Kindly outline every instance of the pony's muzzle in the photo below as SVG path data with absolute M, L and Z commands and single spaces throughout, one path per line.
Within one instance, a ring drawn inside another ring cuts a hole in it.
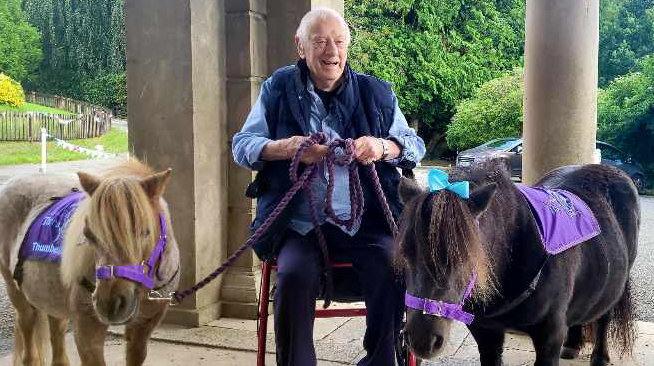
M 108 305 L 109 311 L 109 318 L 114 318 L 119 317 L 123 313 L 127 303 L 127 301 L 125 297 L 121 295 L 118 295 L 111 298 Z
M 407 334 L 407 342 L 410 348 L 415 355 L 422 359 L 430 359 L 438 355 L 442 350 L 445 343 L 444 337 L 437 335 L 428 335 L 423 337 L 413 336 L 411 334 Z
M 128 289 L 130 288 L 120 289 L 113 285 L 112 291 L 106 294 L 106 296 L 102 296 L 102 289 L 99 287 L 93 295 L 93 303 L 97 316 L 103 323 L 111 325 L 118 325 L 126 323 L 131 320 L 138 308 L 138 303 L 135 289 Z
M 430 359 L 438 355 L 443 349 L 445 345 L 445 335 L 448 328 L 447 320 L 440 318 L 436 318 L 431 314 L 424 315 L 419 311 L 409 311 L 408 321 L 404 330 L 409 347 L 416 356 L 423 359 Z

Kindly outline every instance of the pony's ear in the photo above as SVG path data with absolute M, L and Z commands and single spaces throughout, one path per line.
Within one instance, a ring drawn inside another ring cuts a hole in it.
M 147 195 L 152 198 L 160 197 L 163 193 L 170 177 L 172 170 L 171 168 L 167 169 L 167 170 L 157 173 L 145 178 L 140 182 Z
M 84 190 L 91 196 L 97 188 L 101 182 L 99 178 L 91 174 L 81 171 L 80 170 L 77 174 L 81 185 Z
M 398 188 L 398 192 L 402 203 L 406 203 L 419 194 L 423 193 L 423 189 L 415 182 L 415 180 L 404 177 L 400 177 L 400 180 Z
M 487 208 L 493 197 L 496 191 L 497 187 L 497 183 L 492 183 L 485 185 L 480 188 L 476 189 L 471 193 L 468 201 L 470 209 L 474 216 L 478 216 Z

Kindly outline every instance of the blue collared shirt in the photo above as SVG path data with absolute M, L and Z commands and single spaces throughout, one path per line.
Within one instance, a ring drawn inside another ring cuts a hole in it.
M 268 126 L 265 115 L 265 106 L 270 94 L 271 82 L 270 77 L 263 84 L 259 95 L 240 131 L 235 134 L 233 138 L 232 150 L 235 162 L 244 167 L 254 170 L 254 163 L 260 163 L 261 151 L 267 143 L 271 141 Z M 394 140 L 400 146 L 401 154 L 396 158 L 386 163 L 396 166 L 400 161 L 409 160 L 418 163 L 425 154 L 425 147 L 424 142 L 416 133 L 414 129 L 409 127 L 405 117 L 400 110 L 396 96 L 393 94 L 395 108 L 393 120 L 386 138 Z M 337 117 L 328 111 L 315 91 L 312 82 L 308 78 L 307 83 L 307 90 L 311 98 L 310 133 L 323 132 L 328 136 L 329 141 L 340 138 L 344 131 L 344 127 Z M 347 167 L 336 166 L 334 172 L 334 189 L 332 203 L 333 209 L 338 218 L 346 219 L 350 217 L 349 186 L 349 175 Z M 331 219 L 327 218 L 323 210 L 326 194 L 327 182 L 329 177 L 325 165 L 321 162 L 318 167 L 319 171 L 317 182 L 312 186 L 315 205 L 320 223 L 327 221 L 333 223 Z M 302 193 L 300 201 L 292 215 L 289 224 L 289 228 L 304 235 L 313 229 L 309 205 Z M 350 235 L 356 234 L 361 222 L 356 222 L 349 231 L 345 227 L 338 225 L 342 230 Z

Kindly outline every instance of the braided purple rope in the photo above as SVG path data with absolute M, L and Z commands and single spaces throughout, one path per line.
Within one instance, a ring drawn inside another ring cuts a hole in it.
M 188 296 L 196 292 L 208 284 L 223 272 L 266 231 L 300 189 L 304 188 L 305 194 L 309 203 L 312 221 L 314 225 L 323 260 L 325 282 L 324 299 L 324 308 L 329 306 L 333 289 L 333 279 L 326 241 L 320 226 L 314 203 L 311 185 L 317 174 L 317 164 L 309 164 L 298 179 L 297 174 L 302 155 L 305 149 L 314 144 L 323 144 L 328 140 L 324 133 L 320 132 L 312 135 L 304 142 L 300 146 L 292 158 L 289 170 L 289 176 L 293 185 L 264 222 L 243 245 L 215 270 L 199 282 L 190 288 L 180 292 L 176 291 L 171 295 L 175 304 L 179 304 Z M 325 158 L 329 174 L 326 213 L 333 221 L 344 225 L 350 230 L 352 225 L 363 216 L 363 192 L 354 155 L 353 143 L 352 139 L 335 139 L 329 146 L 329 152 Z M 336 216 L 331 206 L 331 202 L 334 186 L 334 162 L 340 165 L 349 165 L 351 213 L 349 220 L 342 220 Z M 393 235 L 397 237 L 397 228 L 379 181 L 374 165 L 370 164 L 368 169 L 388 222 L 393 231 Z M 336 157 L 335 150 L 339 147 L 343 147 L 345 154 L 344 158 Z
M 357 165 L 354 159 L 354 149 L 352 139 L 341 140 L 337 139 L 330 144 L 330 155 L 326 160 L 329 178 L 325 204 L 325 213 L 336 223 L 345 226 L 349 231 L 357 220 L 362 217 L 364 205 L 363 192 L 360 182 Z M 332 201 L 334 185 L 334 166 L 336 163 L 342 166 L 348 165 L 349 177 L 350 204 L 351 210 L 350 218 L 346 220 L 337 217 L 333 209 Z M 339 158 L 335 156 L 335 149 L 342 146 L 345 154 L 343 158 Z
M 259 237 L 269 228 L 273 221 L 277 218 L 293 197 L 302 186 L 312 172 L 312 169 L 307 169 L 296 183 L 289 190 L 271 214 L 246 242 L 220 266 L 202 280 L 190 288 L 181 292 L 175 291 L 172 295 L 174 301 L 177 305 L 182 302 L 184 298 L 196 292 L 208 284 L 235 262 L 238 257 L 246 250 L 250 248 Z
M 373 182 L 374 187 L 383 210 L 388 224 L 392 231 L 393 237 L 396 238 L 398 237 L 398 228 L 393 217 L 389 206 L 384 193 L 381 186 L 378 175 L 375 168 L 374 164 L 368 164 L 368 170 L 369 174 Z

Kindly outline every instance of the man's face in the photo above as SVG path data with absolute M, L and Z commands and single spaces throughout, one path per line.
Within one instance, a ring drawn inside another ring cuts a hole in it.
M 316 21 L 311 29 L 308 44 L 298 45 L 298 52 L 300 57 L 306 60 L 313 81 L 316 87 L 323 90 L 332 90 L 342 75 L 346 64 L 348 47 L 346 31 L 341 23 L 335 17 L 326 17 L 328 18 Z

